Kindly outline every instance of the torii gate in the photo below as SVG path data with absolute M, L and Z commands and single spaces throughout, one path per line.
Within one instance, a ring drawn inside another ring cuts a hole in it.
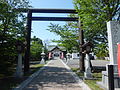
M 30 47 L 31 33 L 31 29 L 32 21 L 78 21 L 79 29 L 80 48 L 80 66 L 81 70 L 84 70 L 84 61 L 82 52 L 83 50 L 81 46 L 82 46 L 84 42 L 83 41 L 83 31 L 84 30 L 80 29 L 81 24 L 80 26 L 80 21 L 78 17 L 34 17 L 33 18 L 32 13 L 70 13 L 77 14 L 76 10 L 72 9 L 25 9 L 24 12 L 27 12 L 27 33 L 26 40 L 27 42 L 25 55 L 24 66 L 24 73 L 29 72 L 29 68 L 30 54 Z

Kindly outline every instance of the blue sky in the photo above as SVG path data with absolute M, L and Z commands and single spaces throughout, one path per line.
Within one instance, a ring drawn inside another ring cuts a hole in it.
M 51 21 L 33 21 L 32 24 L 32 32 L 31 36 L 34 37 L 32 36 L 36 36 L 42 39 L 43 40 L 49 40 L 54 39 L 58 40 L 60 37 L 51 32 L 50 32 L 45 29 L 48 29 L 48 27 L 50 24 L 51 23 L 58 24 L 62 25 L 66 23 L 65 22 Z M 48 8 L 63 9 L 74 9 L 74 6 L 72 2 L 74 1 L 70 0 L 30 0 L 30 4 L 35 8 L 46 8 L 50 9 Z M 56 16 L 54 17 L 59 16 L 67 16 L 67 14 L 33 14 L 33 16 L 52 16 L 50 17 Z

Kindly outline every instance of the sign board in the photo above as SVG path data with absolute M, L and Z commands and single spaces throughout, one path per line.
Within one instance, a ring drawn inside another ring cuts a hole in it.
M 117 57 L 118 67 L 118 72 L 120 78 L 120 42 L 118 45 Z

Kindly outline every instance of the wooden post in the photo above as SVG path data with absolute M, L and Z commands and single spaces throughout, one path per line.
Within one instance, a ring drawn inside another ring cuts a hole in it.
M 79 60 L 80 64 L 80 71 L 84 72 L 85 71 L 84 62 L 84 54 L 82 52 L 84 51 L 82 47 L 82 46 L 84 43 L 83 29 L 82 31 L 81 26 L 80 17 L 78 22 L 79 30 L 79 34 L 80 46 L 80 62 Z
M 108 85 L 109 90 L 114 90 L 114 76 L 113 65 L 108 65 L 108 83 L 109 87 Z
M 26 41 L 27 41 L 25 54 L 24 67 L 24 73 L 25 73 L 29 72 L 29 68 L 30 54 L 30 44 L 31 36 L 31 32 L 32 18 L 32 11 L 30 9 L 27 14 L 27 30 Z

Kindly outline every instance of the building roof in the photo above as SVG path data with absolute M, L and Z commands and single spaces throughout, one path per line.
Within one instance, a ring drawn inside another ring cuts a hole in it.
M 51 51 L 57 48 L 58 49 L 61 51 L 66 51 L 65 47 L 58 46 L 52 45 L 50 46 L 48 46 L 48 51 Z

